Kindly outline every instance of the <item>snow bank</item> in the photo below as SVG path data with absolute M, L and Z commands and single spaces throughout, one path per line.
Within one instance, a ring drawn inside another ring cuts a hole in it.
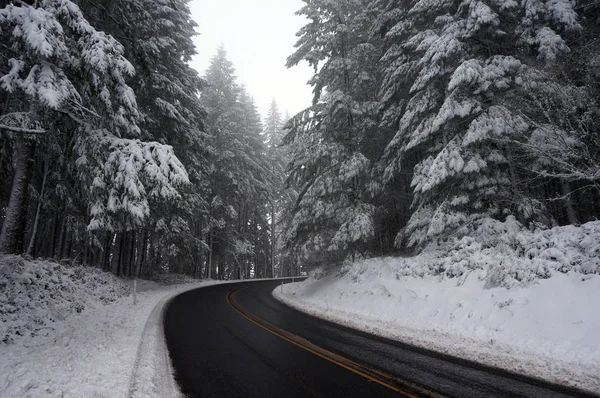
M 430 248 L 420 255 L 412 258 L 376 258 L 345 266 L 339 269 L 315 272 L 304 282 L 284 286 L 283 294 L 276 288 L 273 293 L 276 298 L 303 311 L 346 325 L 390 338 L 554 382 L 600 392 L 600 274 L 600 222 L 589 223 L 579 227 L 563 227 L 535 233 L 522 229 L 511 219 L 504 223 L 487 221 L 479 229 L 475 237 L 463 238 L 444 247 Z
M 587 223 L 579 227 L 571 226 L 559 227 L 547 230 L 531 232 L 526 229 L 511 216 L 505 223 L 489 219 L 482 222 L 473 234 L 440 246 L 429 246 L 421 255 L 411 258 L 397 259 L 398 273 L 403 276 L 412 276 L 441 275 L 449 278 L 460 277 L 474 270 L 486 270 L 485 282 L 487 288 L 502 287 L 509 288 L 526 285 L 536 280 L 549 278 L 555 270 L 564 274 L 572 271 L 583 274 L 600 274 L 600 221 Z
M 16 256 L 0 256 L 0 326 L 4 340 L 0 345 L 0 396 L 5 397 L 153 397 L 176 396 L 178 392 L 172 378 L 172 373 L 162 333 L 162 315 L 164 307 L 170 298 L 186 290 L 210 284 L 214 282 L 167 286 L 152 281 L 139 281 L 138 303 L 134 307 L 130 289 L 131 281 L 126 281 L 92 268 L 82 267 L 69 267 L 46 261 L 28 261 Z
M 61 322 L 71 314 L 80 313 L 89 305 L 113 303 L 121 298 L 130 294 L 130 288 L 126 283 L 113 275 L 92 267 L 67 267 L 54 262 L 44 261 L 29 261 L 17 256 L 1 256 L 0 264 L 0 344 L 9 344 L 21 336 L 34 336 L 47 333 L 57 322 Z

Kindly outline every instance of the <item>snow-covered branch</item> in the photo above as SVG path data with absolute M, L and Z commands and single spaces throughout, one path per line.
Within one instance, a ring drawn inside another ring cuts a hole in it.
M 118 138 L 104 132 L 92 132 L 91 136 L 79 143 L 79 157 L 77 164 L 81 177 L 89 184 L 88 188 L 92 197 L 90 212 L 92 217 L 88 230 L 119 230 L 124 226 L 118 225 L 121 216 L 123 214 L 131 225 L 140 225 L 150 214 L 149 201 L 154 199 L 175 200 L 179 198 L 179 187 L 189 183 L 189 177 L 184 167 L 174 153 L 172 147 L 155 142 L 145 142 Z
M 0 130 L 7 130 L 15 133 L 28 134 L 44 134 L 48 131 L 45 130 L 39 129 L 32 129 L 15 127 L 2 124 L 0 124 Z

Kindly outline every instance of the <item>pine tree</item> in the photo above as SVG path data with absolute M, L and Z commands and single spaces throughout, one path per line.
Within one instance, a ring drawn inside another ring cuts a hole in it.
M 305 59 L 317 71 L 311 81 L 314 94 L 313 106 L 293 117 L 288 124 L 289 130 L 286 141 L 291 144 L 291 178 L 299 185 L 299 193 L 291 224 L 287 232 L 287 241 L 296 246 L 305 257 L 312 252 L 328 252 L 340 261 L 346 255 L 365 250 L 365 245 L 374 235 L 373 215 L 374 211 L 366 186 L 371 162 L 363 152 L 364 144 L 376 130 L 374 119 L 377 113 L 376 90 L 378 80 L 377 67 L 378 49 L 369 36 L 370 19 L 364 11 L 368 1 L 308 1 L 298 14 L 306 16 L 310 21 L 299 33 L 300 39 L 296 45 L 297 50 L 288 60 L 288 66 L 292 66 Z
M 132 65 L 124 58 L 121 45 L 111 37 L 94 29 L 84 17 L 79 8 L 69 0 L 48 0 L 37 2 L 35 7 L 24 4 L 17 6 L 10 4 L 0 10 L 3 41 L 11 51 L 5 59 L 0 83 L 7 102 L 0 119 L 3 130 L 10 131 L 14 137 L 14 157 L 18 162 L 11 195 L 0 238 L 0 252 L 18 252 L 22 250 L 27 204 L 27 187 L 31 178 L 31 166 L 34 153 L 34 142 L 31 135 L 48 133 L 44 125 L 48 119 L 67 117 L 76 124 L 79 137 L 95 136 L 99 130 L 104 137 L 116 136 L 129 132 L 139 132 L 136 122 L 137 108 L 133 92 L 125 83 L 126 76 L 133 73 Z
M 283 125 L 282 117 L 275 99 L 273 99 L 270 106 L 268 113 L 265 120 L 263 133 L 266 145 L 269 151 L 269 154 L 275 154 L 277 147 L 281 145 L 283 140 Z
M 599 115 L 597 66 L 600 52 L 598 23 L 600 7 L 594 2 L 582 1 L 577 3 L 577 9 L 582 27 L 581 34 L 576 36 L 576 40 L 569 41 L 571 51 L 560 59 L 555 65 L 543 71 L 544 83 L 532 86 L 517 99 L 522 116 L 531 127 L 532 132 L 523 140 L 514 142 L 527 158 L 526 168 L 537 186 L 543 187 L 543 191 L 537 193 L 540 200 L 550 199 L 549 204 L 556 222 L 560 224 L 578 224 L 596 218 L 599 210 L 596 198 L 600 191 L 600 163 L 598 157 L 600 142 L 597 128 Z
M 264 123 L 265 127 L 263 133 L 267 149 L 267 157 L 273 178 L 271 189 L 271 214 L 270 218 L 271 228 L 271 260 L 274 269 L 279 269 L 280 276 L 288 276 L 295 275 L 293 255 L 289 256 L 284 253 L 284 237 L 282 233 L 286 230 L 291 208 L 297 197 L 296 191 L 285 182 L 286 171 L 290 155 L 288 147 L 283 145 L 286 132 L 285 126 L 290 116 L 282 117 L 275 99 L 273 99 Z
M 265 147 L 261 137 L 262 125 L 254 103 L 245 90 L 237 84 L 233 65 L 227 58 L 225 50 L 221 45 L 204 75 L 208 85 L 201 97 L 202 103 L 207 112 L 206 130 L 211 148 L 209 180 L 210 184 L 208 202 L 210 204 L 209 251 L 209 277 L 213 276 L 213 264 L 218 263 L 218 276 L 230 278 L 244 273 L 247 277 L 253 267 L 255 272 L 261 255 L 265 266 L 268 261 L 263 249 L 268 228 L 266 218 L 269 185 L 272 180 L 265 157 Z
M 195 34 L 196 23 L 192 20 L 187 1 L 179 0 L 159 1 L 137 0 L 125 2 L 100 1 L 86 3 L 88 13 L 105 29 L 117 36 L 126 38 L 123 42 L 126 56 L 131 60 L 137 73 L 129 82 L 136 92 L 141 118 L 139 125 L 143 136 L 147 139 L 170 144 L 187 171 L 191 184 L 180 190 L 177 203 L 157 199 L 149 205 L 155 209 L 143 225 L 136 226 L 144 234 L 160 236 L 161 244 L 170 249 L 162 251 L 167 255 L 161 260 L 175 271 L 190 264 L 194 264 L 192 273 L 198 276 L 206 247 L 204 228 L 208 214 L 206 175 L 208 171 L 206 137 L 203 131 L 202 121 L 204 113 L 198 98 L 204 84 L 198 73 L 187 64 L 196 53 L 192 38 Z M 124 226 L 123 231 L 131 227 Z
M 272 194 L 272 187 L 274 183 L 274 176 L 267 159 L 265 143 L 261 134 L 263 129 L 261 118 L 253 99 L 243 89 L 239 99 L 241 110 L 240 114 L 242 118 L 240 131 L 244 139 L 243 157 L 239 171 L 240 177 L 247 186 L 239 197 L 239 208 L 244 210 L 244 215 L 240 216 L 240 238 L 243 243 L 242 247 L 243 263 L 247 278 L 252 268 L 255 274 L 267 275 L 267 264 L 270 264 L 270 257 L 265 248 L 271 245 L 272 240 L 267 228 Z M 259 264 L 258 258 L 265 258 L 263 270 L 258 270 Z M 250 252 L 243 248 L 251 248 Z M 234 255 L 238 250 L 233 250 Z
M 6 58 L 11 66 L 2 76 L 2 94 L 6 99 L 6 106 L 1 116 L 4 130 L 12 130 L 13 140 L 27 145 L 15 145 L 15 159 L 27 159 L 26 167 L 19 167 L 14 192 L 27 192 L 18 188 L 32 181 L 48 181 L 40 195 L 51 185 L 47 198 L 55 203 L 55 214 L 48 212 L 45 220 L 39 217 L 44 208 L 37 207 L 34 226 L 29 241 L 34 243 L 37 230 L 41 228 L 51 232 L 50 244 L 42 245 L 50 256 L 70 256 L 75 243 L 85 246 L 85 260 L 91 260 L 90 244 L 96 248 L 104 246 L 104 253 L 97 256 L 107 258 L 107 245 L 99 241 L 103 236 L 90 235 L 86 231 L 112 231 L 135 228 L 149 218 L 150 202 L 179 198 L 180 186 L 187 183 L 188 175 L 171 147 L 157 142 L 147 143 L 138 138 L 147 139 L 151 136 L 139 128 L 144 118 L 132 88 L 136 68 L 124 57 L 128 51 L 110 35 L 99 31 L 96 27 L 119 34 L 114 26 L 115 19 L 103 10 L 91 10 L 87 1 L 82 3 L 82 8 L 67 0 L 36 1 L 33 7 L 23 3 L 16 6 L 11 4 L 0 10 L 3 40 L 13 48 Z M 19 221 L 20 229 L 15 232 L 13 219 L 24 220 L 26 216 L 25 193 L 10 202 L 21 209 L 8 212 L 3 228 L 2 241 L 7 242 L 4 251 L 21 251 L 24 234 L 23 221 Z M 26 139 L 23 133 L 35 133 L 37 140 Z M 101 25 L 105 17 L 112 24 Z M 106 242 L 112 242 L 112 236 L 106 236 Z M 42 172 L 29 173 L 31 168 Z M 35 140 L 41 143 L 34 148 Z M 141 20 L 131 19 L 132 24 Z
M 476 220 L 487 217 L 501 218 L 514 213 L 526 222 L 525 209 L 531 209 L 533 201 L 520 186 L 519 178 L 514 169 L 513 149 L 506 143 L 527 133 L 529 126 L 513 105 L 514 92 L 529 90 L 542 81 L 539 69 L 552 64 L 568 50 L 563 34 L 581 29 L 570 1 L 511 3 L 496 1 L 422 1 L 407 2 L 380 1 L 379 5 L 386 11 L 378 26 L 386 37 L 385 74 L 382 88 L 383 100 L 386 104 L 386 117 L 399 126 L 396 135 L 388 144 L 385 155 L 385 180 L 389 182 L 402 171 L 403 162 L 415 158 L 412 183 L 414 196 L 412 216 L 402 236 L 408 237 L 408 245 L 417 244 L 458 231 L 467 232 Z M 537 59 L 537 65 L 531 65 L 531 59 Z

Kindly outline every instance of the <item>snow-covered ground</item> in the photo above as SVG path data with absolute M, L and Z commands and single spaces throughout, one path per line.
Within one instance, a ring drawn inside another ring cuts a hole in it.
M 463 238 L 443 247 L 429 248 L 421 255 L 410 258 L 377 258 L 346 265 L 341 268 L 315 271 L 306 281 L 275 289 L 273 295 L 289 305 L 316 316 L 386 337 L 558 383 L 600 393 L 600 222 L 589 223 L 579 227 L 565 227 L 534 233 L 525 230 L 510 219 L 505 223 L 490 221 L 481 226 L 474 238 Z
M 142 280 L 138 285 L 137 305 L 133 305 L 131 283 L 90 267 L 69 267 L 46 261 L 27 261 L 17 256 L 0 256 L 0 397 L 157 397 L 176 396 L 178 392 L 173 380 L 163 336 L 162 321 L 162 310 L 169 299 L 182 291 L 215 283 L 209 282 L 168 285 Z

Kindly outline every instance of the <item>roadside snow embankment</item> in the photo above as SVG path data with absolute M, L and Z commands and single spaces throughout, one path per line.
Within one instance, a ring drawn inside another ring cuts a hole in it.
M 162 311 L 166 302 L 180 292 L 211 283 L 191 283 L 170 286 L 148 281 L 138 281 L 137 305 L 133 305 L 130 282 L 90 267 L 70 267 L 47 261 L 29 261 L 17 256 L 0 256 L 0 396 L 5 397 L 160 397 L 177 395 L 170 370 L 170 365 L 162 333 Z
M 446 248 L 430 248 L 414 258 L 375 258 L 332 270 L 315 272 L 305 281 L 273 290 L 274 296 L 289 305 L 316 316 L 389 338 L 557 383 L 600 393 L 600 222 L 589 223 L 579 227 L 564 227 L 533 233 L 523 229 L 510 219 L 504 223 L 488 221 L 479 228 L 475 238 L 462 238 Z

